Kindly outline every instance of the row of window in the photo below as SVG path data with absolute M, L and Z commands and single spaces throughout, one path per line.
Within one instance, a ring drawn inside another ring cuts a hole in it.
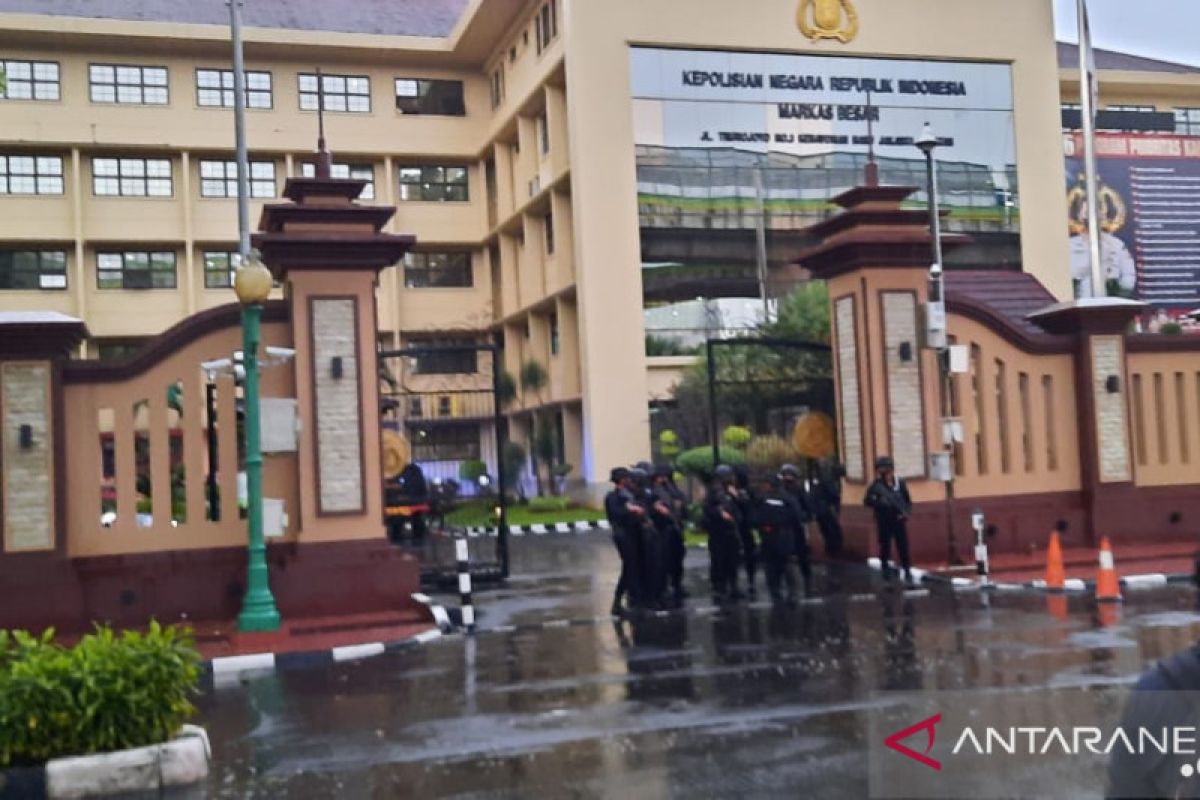
M 557 37 L 558 27 L 557 0 L 546 0 L 534 15 L 533 33 L 538 55 L 542 54 Z M 505 98 L 505 64 L 501 60 L 493 70 L 490 76 L 490 94 L 492 108 L 498 108 Z M 518 54 L 518 45 L 514 42 L 508 50 L 508 62 L 515 62 Z M 521 34 L 522 46 L 528 45 L 530 31 L 527 27 Z
M 116 158 L 98 157 L 92 159 L 92 189 L 95 196 L 148 197 L 171 197 L 173 193 L 173 177 L 171 160 L 166 158 Z M 9 194 L 60 195 L 64 193 L 63 158 L 59 156 L 0 155 L 0 195 Z M 441 166 L 399 167 L 399 198 L 405 201 L 443 201 L 460 202 L 469 200 L 468 173 L 465 167 Z M 237 197 L 237 170 L 235 160 L 203 160 L 199 160 L 200 196 L 218 198 Z M 249 191 L 252 198 L 273 198 L 277 196 L 276 163 L 251 161 L 249 165 Z M 340 163 L 332 165 L 332 177 L 363 180 L 367 182 L 359 199 L 372 201 L 375 197 L 373 166 Z M 301 166 L 301 175 L 312 178 L 316 168 L 306 161 Z
M 89 99 L 92 103 L 126 105 L 166 105 L 170 102 L 168 67 L 116 64 L 90 64 L 88 68 Z M 353 113 L 369 113 L 371 109 L 370 77 L 361 75 L 298 73 L 299 108 L 315 111 L 320 105 L 324 110 Z M 465 116 L 463 81 L 398 76 L 394 81 L 396 111 L 408 115 Z M 0 88 L 0 98 L 16 100 L 57 101 L 61 99 L 61 68 L 57 62 L 32 61 L 1 59 L 7 83 Z M 196 104 L 202 107 L 232 107 L 234 103 L 234 74 L 232 70 L 196 68 Z M 245 102 L 249 109 L 273 109 L 273 75 L 269 71 L 247 70 L 245 74 Z
M 1200 108 L 1177 107 L 1173 109 L 1175 120 L 1175 134 L 1180 135 L 1200 135 Z M 1154 113 L 1158 109 L 1152 105 L 1141 105 L 1117 104 L 1105 106 L 1105 111 L 1120 111 L 1144 113 Z M 1081 111 L 1081 105 L 1074 103 L 1064 103 L 1061 108 L 1065 111 Z
M 97 289 L 177 289 L 177 257 L 174 251 L 122 251 L 96 253 Z M 14 290 L 67 289 L 67 253 L 60 250 L 0 250 L 0 289 Z M 417 252 L 406 254 L 403 266 L 406 288 L 469 288 L 474 285 L 471 253 L 463 251 Z M 202 252 L 205 287 L 211 289 L 231 288 L 240 260 L 238 253 L 218 250 Z

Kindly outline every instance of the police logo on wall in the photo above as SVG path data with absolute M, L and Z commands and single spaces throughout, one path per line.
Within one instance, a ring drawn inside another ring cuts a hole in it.
M 854 39 L 857 34 L 859 25 L 858 14 L 851 0 L 801 0 L 797 13 L 797 24 L 801 32 L 810 40 L 835 39 L 843 43 L 847 43 Z

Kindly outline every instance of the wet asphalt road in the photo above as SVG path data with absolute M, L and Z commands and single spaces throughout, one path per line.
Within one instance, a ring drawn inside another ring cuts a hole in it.
M 616 576 L 616 556 L 605 534 L 526 536 L 513 542 L 513 578 L 504 589 L 476 593 L 481 629 L 473 640 L 454 635 L 417 648 L 327 667 L 251 676 L 201 697 L 199 721 L 214 740 L 214 769 L 208 783 L 176 797 L 529 798 L 866 797 L 866 711 L 880 692 L 1092 685 L 1121 694 L 1144 666 L 1197 640 L 1200 630 L 1194 590 L 1184 587 L 1131 595 L 1115 625 L 1101 628 L 1092 602 L 1079 597 L 1051 610 L 1044 596 L 1014 592 L 986 599 L 977 594 L 882 592 L 873 575 L 856 569 L 842 576 L 842 590 L 793 609 L 774 609 L 764 602 L 716 610 L 704 590 L 707 553 L 689 552 L 691 596 L 684 610 L 616 625 L 605 617 Z M 1102 791 L 1103 774 L 1085 771 L 1054 787 L 1054 796 L 1093 796 Z M 828 576 L 818 568 L 817 585 L 824 590 Z

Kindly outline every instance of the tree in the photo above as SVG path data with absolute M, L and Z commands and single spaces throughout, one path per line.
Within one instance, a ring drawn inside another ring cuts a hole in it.
M 524 499 L 521 484 L 518 478 L 526 460 L 526 451 L 518 442 L 509 441 L 504 444 L 502 456 L 505 474 L 510 480 L 509 487 L 516 487 L 517 494 L 520 499 Z
M 831 405 L 832 362 L 828 353 L 808 351 L 792 347 L 750 343 L 713 347 L 713 357 L 717 381 L 717 403 L 720 424 L 746 425 L 758 433 L 769 430 L 769 415 L 772 410 L 805 405 L 820 407 Z M 780 302 L 776 319 L 757 328 L 760 337 L 827 344 L 831 339 L 828 288 L 822 281 L 811 281 L 801 285 Z M 673 391 L 674 408 L 664 422 L 679 434 L 684 442 L 694 444 L 711 441 L 707 362 L 702 358 L 686 372 Z
M 552 470 L 555 445 L 553 434 L 539 412 L 530 417 L 531 468 L 534 476 L 537 496 L 543 496 L 544 490 L 540 462 L 544 460 L 548 470 Z M 522 391 L 536 394 L 539 404 L 543 399 L 541 394 L 548 381 L 548 375 L 545 369 L 538 361 L 531 359 L 523 364 L 520 371 L 520 380 Z M 548 442 L 548 448 L 541 446 Z

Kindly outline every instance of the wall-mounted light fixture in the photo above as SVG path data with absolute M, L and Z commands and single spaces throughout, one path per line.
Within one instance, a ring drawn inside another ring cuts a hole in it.
M 1113 394 L 1120 393 L 1120 378 L 1116 375 L 1109 375 L 1105 381 L 1105 388 L 1108 394 Z
M 913 361 L 913 350 L 912 343 L 908 341 L 900 342 L 898 353 L 900 361 L 905 363 Z
M 343 358 L 339 356 L 336 356 L 331 359 L 330 370 L 331 377 L 335 380 L 340 380 L 343 376 Z
M 20 449 L 24 450 L 31 449 L 33 445 L 33 430 L 31 424 L 21 424 L 18 430 L 18 441 Z

